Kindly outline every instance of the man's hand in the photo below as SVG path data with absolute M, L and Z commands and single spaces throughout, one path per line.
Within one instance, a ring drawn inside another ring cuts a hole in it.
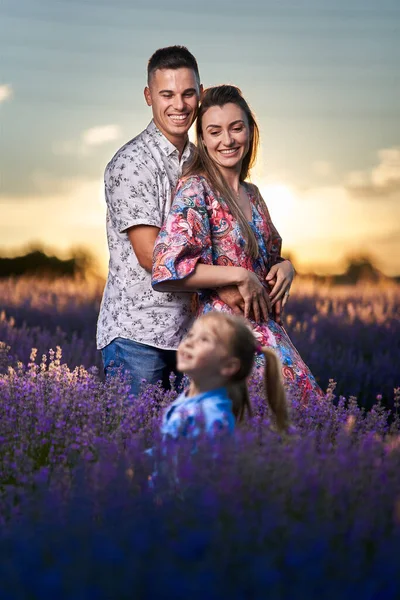
M 282 300 L 278 300 L 275 304 L 273 308 L 274 308 L 274 318 L 275 322 L 281 325 L 283 324 L 282 320 L 283 306 L 283 302 Z
M 232 285 L 219 288 L 216 290 L 221 301 L 228 305 L 232 309 L 235 314 L 240 315 L 244 315 L 244 301 L 239 291 L 237 286 Z
M 270 294 L 271 305 L 274 306 L 278 301 L 282 300 L 282 305 L 279 311 L 280 315 L 286 303 L 289 296 L 291 286 L 295 272 L 294 268 L 290 261 L 285 260 L 284 262 L 278 263 L 272 267 L 267 275 L 266 280 L 271 289 Z

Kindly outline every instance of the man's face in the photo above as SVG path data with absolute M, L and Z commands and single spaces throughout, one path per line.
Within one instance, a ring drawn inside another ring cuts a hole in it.
M 178 69 L 157 69 L 151 76 L 149 87 L 145 88 L 145 98 L 148 105 L 152 107 L 154 122 L 159 129 L 172 143 L 179 142 L 185 139 L 188 131 L 196 117 L 201 88 L 197 81 L 194 71 L 188 68 L 180 68 Z

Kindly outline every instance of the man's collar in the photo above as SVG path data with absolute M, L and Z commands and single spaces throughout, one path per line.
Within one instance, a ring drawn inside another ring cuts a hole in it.
M 165 136 L 158 128 L 153 119 L 146 129 L 146 131 L 153 141 L 167 157 L 168 157 L 175 152 L 178 152 L 178 150 Z M 182 156 L 187 155 L 190 151 L 190 142 L 188 141 L 184 149 Z

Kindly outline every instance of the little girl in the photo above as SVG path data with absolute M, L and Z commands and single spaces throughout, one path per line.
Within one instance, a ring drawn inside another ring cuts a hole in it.
M 275 353 L 268 348 L 259 348 L 255 337 L 245 320 L 227 313 L 214 311 L 206 314 L 197 319 L 188 334 L 181 343 L 177 352 L 177 369 L 190 377 L 190 388 L 184 392 L 167 408 L 163 418 L 161 430 L 164 439 L 186 437 L 193 438 L 198 436 L 204 431 L 212 437 L 218 432 L 232 432 L 236 421 L 241 421 L 246 411 L 251 416 L 251 409 L 247 384 L 247 379 L 252 371 L 256 352 L 261 350 L 264 354 L 266 363 L 264 380 L 267 400 L 273 414 L 276 429 L 280 432 L 286 432 L 289 427 L 289 412 L 281 375 L 281 364 Z

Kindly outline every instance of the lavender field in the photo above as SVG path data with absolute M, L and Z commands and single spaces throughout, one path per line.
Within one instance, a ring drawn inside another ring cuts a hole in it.
M 0 598 L 65 599 L 155 598 L 306 599 L 396 599 L 400 597 L 400 292 L 399 286 L 331 288 L 297 282 L 286 316 L 286 329 L 327 394 L 325 403 L 291 407 L 297 434 L 283 440 L 268 427 L 268 414 L 256 378 L 250 383 L 254 417 L 238 429 L 233 440 L 222 441 L 211 448 L 204 440 L 195 456 L 183 444 L 169 457 L 158 456 L 158 426 L 162 410 L 176 395 L 149 385 L 135 401 L 127 396 L 127 386 L 122 379 L 104 383 L 94 337 L 101 285 L 82 281 L 0 280 L 0 520 Z M 151 479 L 155 460 L 161 467 L 157 479 Z M 143 450 L 154 447 L 156 458 L 150 458 Z

